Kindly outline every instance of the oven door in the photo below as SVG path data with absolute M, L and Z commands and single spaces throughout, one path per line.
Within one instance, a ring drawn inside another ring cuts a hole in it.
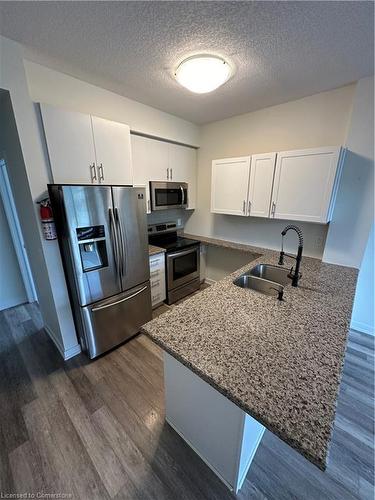
M 151 181 L 150 185 L 151 189 L 151 202 L 153 211 L 175 208 L 187 208 L 188 191 L 188 187 L 187 183 L 161 182 L 157 182 Z
M 167 278 L 168 290 L 171 290 L 199 277 L 200 275 L 200 246 L 196 245 L 184 250 L 177 251 L 172 253 L 167 253 Z

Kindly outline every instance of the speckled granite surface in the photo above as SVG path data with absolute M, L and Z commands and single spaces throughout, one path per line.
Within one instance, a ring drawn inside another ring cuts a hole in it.
M 208 244 L 206 245 L 228 248 L 241 251 L 248 252 L 254 254 L 258 253 L 263 254 L 266 250 L 263 248 L 256 247 L 246 244 L 238 243 L 230 241 L 208 237 L 189 234 L 183 233 L 183 237 L 194 239 L 199 241 L 203 244 Z
M 149 254 L 150 256 L 153 255 L 160 253 L 162 253 L 166 251 L 164 248 L 162 248 L 152 245 L 148 245 L 149 249 Z
M 285 287 L 283 302 L 247 289 L 241 289 L 233 284 L 233 279 L 258 263 L 277 263 L 278 252 L 245 245 L 250 253 L 262 253 L 259 258 L 145 325 L 142 330 L 159 345 L 211 385 L 322 469 L 325 468 L 333 421 L 358 270 L 324 263 L 316 259 L 304 258 L 302 262 L 302 277 L 299 288 Z

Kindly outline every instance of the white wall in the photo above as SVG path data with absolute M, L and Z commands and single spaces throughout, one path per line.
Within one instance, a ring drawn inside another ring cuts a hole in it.
M 360 270 L 357 286 L 351 323 L 351 327 L 357 330 L 370 334 L 375 335 L 374 315 L 375 307 L 374 282 L 374 264 L 375 260 L 374 249 L 374 224 L 373 224 L 367 244 Z
M 9 175 L 34 278 L 41 309 L 46 328 L 63 354 L 69 356 L 77 353 L 79 348 L 73 320 L 57 241 L 47 242 L 42 238 L 38 216 L 36 202 L 46 191 L 47 185 L 50 181 L 43 140 L 39 129 L 37 113 L 33 101 L 41 101 L 92 114 L 128 123 L 133 130 L 191 145 L 198 144 L 199 127 L 184 120 L 136 102 L 55 71 L 24 61 L 22 45 L 0 36 L 0 89 L 9 90 L 13 108 L 7 109 L 8 116 L 5 123 L 9 123 L 9 127 L 3 127 L 1 136 L 5 139 L 7 154 L 7 162 L 10 166 Z M 4 138 L 6 128 L 8 137 Z
M 25 61 L 25 67 L 30 95 L 33 101 L 51 104 L 73 110 L 91 114 L 116 121 L 123 122 L 129 125 L 131 130 L 195 146 L 199 144 L 199 127 L 185 120 L 132 100 L 96 86 L 29 61 Z
M 323 261 L 359 268 L 361 263 L 374 217 L 374 77 L 369 77 L 361 80 L 357 83 L 349 129 L 346 144 L 349 151 L 345 163 L 332 221 L 329 229 Z
M 22 303 L 27 302 L 27 298 L 19 266 L 10 231 L 1 196 L 0 197 L 0 257 L 1 269 L 0 292 L 0 310 L 15 306 Z
M 43 318 L 47 330 L 63 355 L 69 355 L 79 350 L 57 242 L 47 242 L 42 239 L 40 225 L 38 221 L 38 208 L 35 202 L 44 191 L 49 180 L 48 170 L 43 153 L 42 143 L 37 124 L 35 109 L 30 99 L 23 64 L 21 45 L 0 36 L 0 88 L 10 91 L 10 99 L 7 93 L 2 94 L 0 114 L 1 112 L 2 131 L 0 139 L 3 141 L 0 147 L 5 153 L 9 177 L 22 230 Z
M 221 238 L 279 250 L 281 241 L 280 233 L 287 221 L 279 221 L 210 214 L 211 163 L 213 159 L 246 155 L 257 153 L 326 146 L 341 145 L 345 143 L 355 85 L 349 85 L 335 90 L 318 94 L 302 99 L 209 124 L 202 127 L 198 155 L 198 192 L 197 209 L 187 223 L 186 231 L 190 233 Z M 298 223 L 304 233 L 304 254 L 322 258 L 327 230 L 327 226 L 308 223 Z M 294 251 L 297 241 L 294 235 L 288 235 L 287 250 Z

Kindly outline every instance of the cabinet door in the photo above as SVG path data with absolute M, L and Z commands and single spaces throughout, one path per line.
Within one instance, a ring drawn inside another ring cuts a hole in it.
M 151 156 L 149 159 L 149 167 L 148 165 L 149 179 L 151 181 L 162 181 L 171 180 L 169 177 L 169 144 L 166 142 L 150 139 L 146 139 L 151 144 L 147 147 L 151 150 Z
M 90 115 L 66 110 L 45 104 L 41 104 L 40 106 L 52 174 L 54 183 L 59 184 L 82 184 L 96 182 L 95 153 Z
M 331 197 L 334 190 L 336 173 L 339 159 L 340 148 L 326 148 L 281 152 L 277 154 L 275 177 L 272 199 L 271 217 L 290 220 L 298 220 L 322 223 L 326 223 L 328 220 Z
M 108 120 L 94 116 L 91 116 L 96 158 L 96 162 L 99 182 L 103 184 L 116 185 L 133 185 L 131 158 L 130 130 L 128 125 L 121 123 Z
M 188 185 L 188 209 L 194 209 L 196 204 L 196 193 L 197 173 L 196 154 L 196 150 L 188 147 L 171 144 L 169 146 L 169 159 L 170 177 L 173 182 L 186 182 Z
M 141 136 L 131 135 L 132 160 L 133 170 L 133 181 L 135 186 L 146 186 L 146 199 L 147 213 L 151 212 L 150 194 L 149 185 L 150 181 L 167 181 L 168 157 L 168 144 L 163 142 L 146 138 Z
M 245 157 L 230 158 L 213 161 L 212 166 L 211 197 L 211 212 L 214 213 L 247 216 L 247 211 L 248 193 L 250 166 L 250 156 Z
M 265 154 L 252 155 L 251 159 L 250 180 L 249 191 L 248 214 L 252 216 L 261 217 L 269 217 L 275 167 L 276 153 L 271 153 Z

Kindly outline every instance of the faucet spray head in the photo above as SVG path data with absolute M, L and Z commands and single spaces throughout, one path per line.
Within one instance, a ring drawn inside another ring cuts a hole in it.
M 279 257 L 278 265 L 283 265 L 284 263 L 284 252 L 283 247 L 284 237 L 286 233 L 284 231 L 281 233 L 282 235 L 281 249 Z

